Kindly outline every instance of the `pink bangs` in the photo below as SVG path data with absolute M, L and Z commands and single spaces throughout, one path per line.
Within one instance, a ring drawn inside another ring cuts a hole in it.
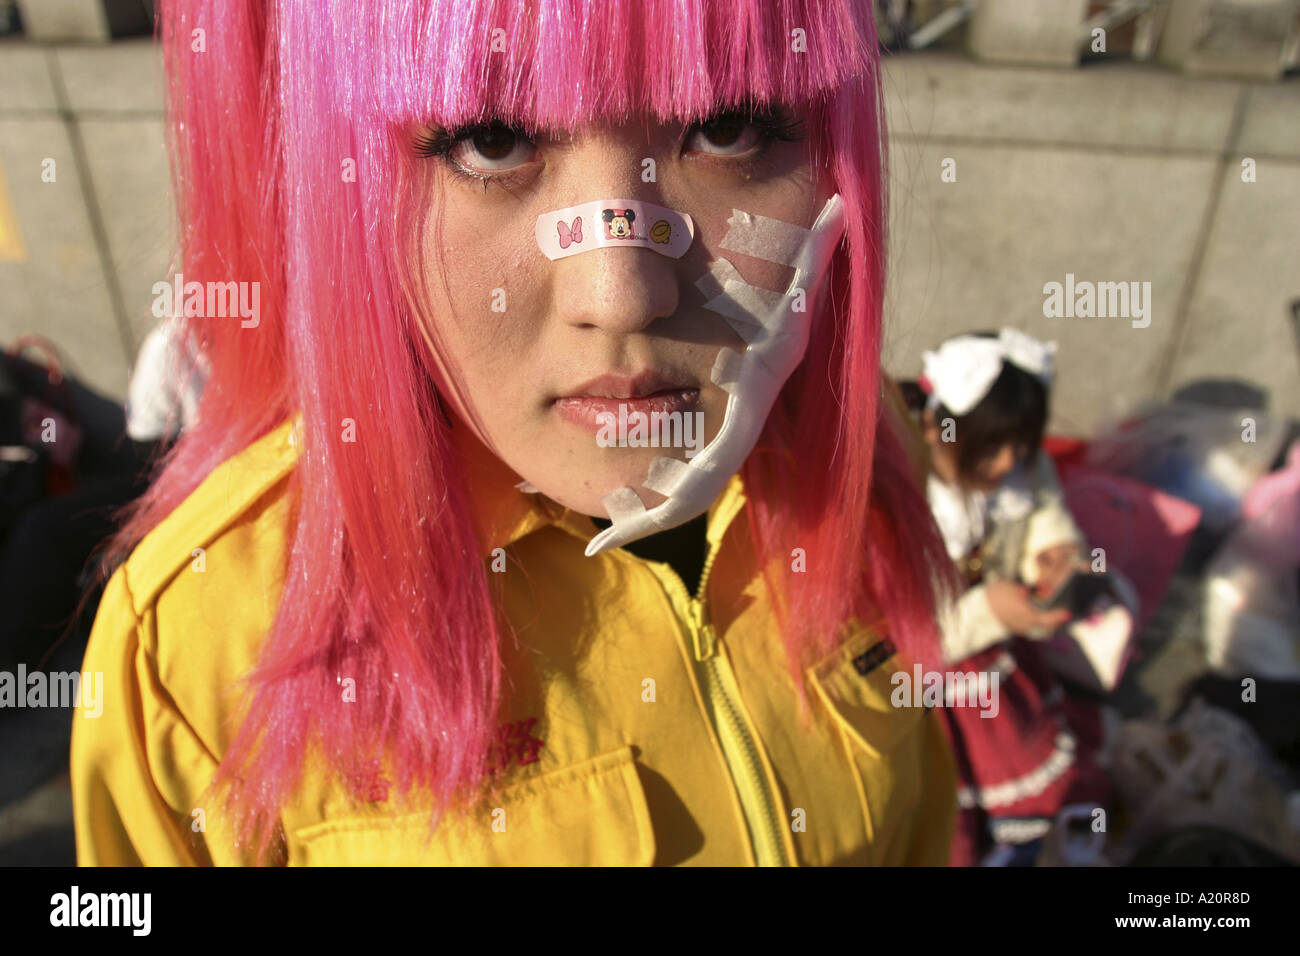
M 333 4 L 328 17 L 316 1 L 286 4 L 302 13 L 285 17 L 305 27 L 301 40 L 332 75 L 338 103 L 352 115 L 371 110 L 396 121 L 432 121 L 451 125 L 493 117 L 531 127 L 569 129 L 589 121 L 617 122 L 644 111 L 660 119 L 698 117 L 719 107 L 748 101 L 802 103 L 871 70 L 875 44 L 868 6 L 836 0 L 734 0 L 719 5 L 692 0 L 469 0 L 453 3 L 406 0 Z M 338 62 L 328 65 L 320 56 L 326 49 L 338 52 Z

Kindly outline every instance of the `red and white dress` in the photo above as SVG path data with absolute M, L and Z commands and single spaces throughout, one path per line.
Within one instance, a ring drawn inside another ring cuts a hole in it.
M 1025 843 L 1044 835 L 1061 808 L 1074 802 L 1103 807 L 1109 787 L 1105 776 L 1094 761 L 1103 733 L 1098 708 L 1067 698 L 1048 665 L 1045 642 L 1011 634 L 991 610 L 985 584 L 999 578 L 1014 578 L 1032 587 L 1037 581 L 1037 553 L 1068 542 L 1084 548 L 1083 538 L 1065 506 L 1049 457 L 1042 453 L 1031 470 L 1016 469 L 992 495 L 966 493 L 930 475 L 926 493 L 951 555 L 966 576 L 968 588 L 941 619 L 944 658 L 953 672 L 997 675 L 997 708 L 942 706 L 959 771 L 959 812 L 951 864 L 974 865 L 997 843 Z

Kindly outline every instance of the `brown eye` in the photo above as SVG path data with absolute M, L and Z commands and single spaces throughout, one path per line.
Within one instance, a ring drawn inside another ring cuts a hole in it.
M 525 165 L 536 158 L 537 146 L 521 132 L 499 123 L 493 123 L 466 132 L 457 137 L 449 153 L 449 157 L 461 166 L 480 173 L 500 172 Z
M 747 125 L 736 116 L 730 116 L 717 119 L 701 126 L 700 131 L 709 142 L 716 147 L 723 148 L 731 146 L 740 138 Z
M 518 142 L 516 135 L 512 130 L 501 127 L 493 127 L 476 132 L 471 141 L 474 148 L 483 158 L 494 161 L 499 161 L 508 158 Z
M 747 153 L 762 142 L 762 132 L 758 125 L 742 115 L 724 114 L 698 124 L 693 128 L 686 142 L 686 149 L 709 154 L 734 156 Z

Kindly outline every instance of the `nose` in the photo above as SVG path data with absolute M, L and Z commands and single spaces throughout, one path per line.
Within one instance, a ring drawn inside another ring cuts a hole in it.
M 992 461 L 989 468 L 989 474 L 991 482 L 998 483 L 1014 469 L 1016 461 L 1015 450 L 1012 445 L 1008 444 L 1001 447 Z
M 574 326 L 598 329 L 615 334 L 632 334 L 643 330 L 658 319 L 673 315 L 680 305 L 676 261 L 645 248 L 604 247 L 556 261 L 553 265 L 554 297 L 566 322 Z M 603 223 L 592 224 L 603 229 Z
M 606 246 L 551 262 L 552 298 L 565 322 L 572 326 L 626 335 L 642 331 L 659 319 L 671 316 L 679 310 L 680 261 L 645 248 Z M 614 130 L 588 130 L 571 143 L 562 168 L 557 170 L 557 186 L 572 199 L 566 206 L 608 198 L 635 199 L 659 205 L 672 205 L 654 186 L 648 188 L 641 180 L 642 157 L 650 155 L 654 145 L 645 130 L 631 126 Z M 606 221 L 583 223 L 593 234 L 607 229 Z M 651 224 L 633 220 L 630 229 L 640 235 Z M 608 227 L 612 230 L 625 224 L 616 218 Z

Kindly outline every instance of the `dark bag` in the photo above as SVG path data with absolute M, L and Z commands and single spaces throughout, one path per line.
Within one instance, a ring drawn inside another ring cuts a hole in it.
M 0 541 L 21 512 L 46 496 L 63 494 L 76 487 L 78 461 L 85 436 L 77 411 L 77 404 L 63 372 L 63 365 L 54 346 L 38 335 L 20 336 L 0 357 Z M 22 352 L 33 345 L 45 353 L 43 363 L 31 362 L 22 356 Z

